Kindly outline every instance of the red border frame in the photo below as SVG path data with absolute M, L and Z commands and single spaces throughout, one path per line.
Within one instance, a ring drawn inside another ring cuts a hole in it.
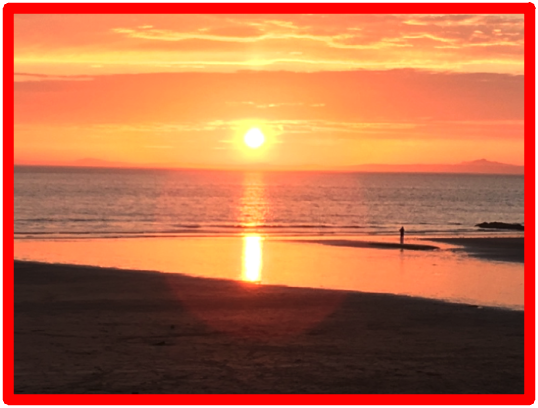
M 73 4 L 20 3 L 3 5 L 3 60 L 4 77 L 3 112 L 4 116 L 3 187 L 4 201 L 3 318 L 3 401 L 9 405 L 117 405 L 280 405 L 284 404 L 313 405 L 410 405 L 452 405 L 456 404 L 477 405 L 532 405 L 535 400 L 535 174 L 535 6 L 531 3 L 452 3 L 448 4 L 392 3 L 365 4 L 349 3 L 336 4 L 314 3 L 218 3 L 156 4 L 128 3 L 106 4 L 101 3 Z M 525 32 L 525 127 L 525 292 L 525 377 L 524 394 L 506 395 L 341 395 L 70 395 L 26 395 L 14 394 L 14 315 L 13 212 L 14 116 L 14 14 L 138 14 L 193 13 L 205 14 L 209 11 L 213 14 L 227 13 L 246 14 L 284 13 L 379 14 L 410 14 L 524 14 Z

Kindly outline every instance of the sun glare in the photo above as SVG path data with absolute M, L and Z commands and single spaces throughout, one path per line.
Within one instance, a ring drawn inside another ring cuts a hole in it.
M 244 137 L 244 141 L 247 146 L 253 149 L 256 149 L 260 147 L 265 142 L 265 138 L 261 130 L 257 128 L 252 128 L 247 131 L 247 132 Z

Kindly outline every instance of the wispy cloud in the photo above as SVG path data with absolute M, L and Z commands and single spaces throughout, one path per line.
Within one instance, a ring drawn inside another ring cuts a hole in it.
M 24 73 L 14 72 L 14 80 L 22 82 L 27 81 L 89 81 L 93 80 L 93 76 L 85 75 L 50 75 L 31 73 Z
M 523 16 L 515 15 L 245 15 L 184 15 L 104 16 L 52 15 L 48 16 L 16 16 L 15 65 L 18 71 L 39 72 L 55 75 L 74 74 L 107 74 L 196 70 L 229 72 L 247 67 L 268 70 L 319 71 L 328 70 L 344 70 L 373 67 L 387 69 L 407 67 L 438 70 L 475 71 L 478 63 L 484 72 L 500 72 L 523 73 Z
M 260 127 L 267 136 L 267 153 L 276 162 L 293 162 L 297 156 L 320 158 L 328 162 L 389 159 L 393 158 L 455 154 L 454 161 L 473 159 L 460 152 L 492 151 L 491 159 L 510 162 L 522 161 L 523 141 L 524 23 L 522 15 L 392 15 L 388 14 L 246 15 L 87 15 L 15 15 L 15 156 L 44 154 L 56 157 L 67 154 L 109 158 L 119 161 L 211 162 L 240 160 L 243 134 L 251 127 Z

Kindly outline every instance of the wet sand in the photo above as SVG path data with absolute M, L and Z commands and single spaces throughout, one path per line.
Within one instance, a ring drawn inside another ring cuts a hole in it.
M 500 261 L 524 263 L 524 237 L 496 237 L 494 238 L 439 238 L 427 239 L 430 241 L 441 242 L 461 246 L 461 249 L 456 249 L 467 252 L 470 255 L 479 258 Z
M 26 262 L 15 262 L 15 393 L 335 393 L 352 394 L 377 393 L 400 394 L 413 393 L 512 394 L 523 393 L 523 312 L 486 308 L 392 295 L 269 286 L 224 280 L 188 277 L 184 275 Z
M 317 239 L 315 240 L 293 240 L 297 242 L 312 243 L 333 246 L 351 247 L 360 248 L 391 249 L 417 250 L 422 251 L 436 250 L 440 248 L 432 245 L 420 244 L 405 244 L 386 242 L 380 242 L 356 240 L 338 239 Z
M 524 262 L 524 238 L 514 237 L 477 237 L 475 238 L 425 238 L 424 240 L 429 241 L 446 243 L 461 246 L 453 251 L 462 251 L 472 256 L 484 259 L 499 261 L 514 262 Z M 393 249 L 430 251 L 439 249 L 439 247 L 425 244 L 405 244 L 356 240 L 340 239 L 318 239 L 314 240 L 295 240 L 299 242 L 323 244 L 323 245 L 362 248 Z

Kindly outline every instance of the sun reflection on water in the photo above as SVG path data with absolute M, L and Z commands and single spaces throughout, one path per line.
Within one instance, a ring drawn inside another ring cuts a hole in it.
M 246 229 L 246 234 L 243 238 L 242 267 L 242 272 L 241 279 L 250 282 L 260 283 L 263 263 L 262 256 L 263 237 L 258 234 L 248 233 L 247 230 L 254 231 L 260 226 L 264 226 L 267 208 L 267 204 L 265 198 L 265 189 L 263 175 L 259 173 L 246 173 L 243 183 L 243 193 L 238 210 L 238 220 L 242 226 Z
M 243 236 L 243 254 L 242 258 L 243 262 L 242 280 L 257 283 L 261 282 L 262 262 L 262 244 L 263 238 L 258 235 Z
M 254 228 L 264 225 L 267 211 L 267 205 L 265 197 L 265 189 L 263 175 L 259 173 L 246 173 L 243 183 L 243 194 L 239 206 L 238 220 L 243 227 Z

